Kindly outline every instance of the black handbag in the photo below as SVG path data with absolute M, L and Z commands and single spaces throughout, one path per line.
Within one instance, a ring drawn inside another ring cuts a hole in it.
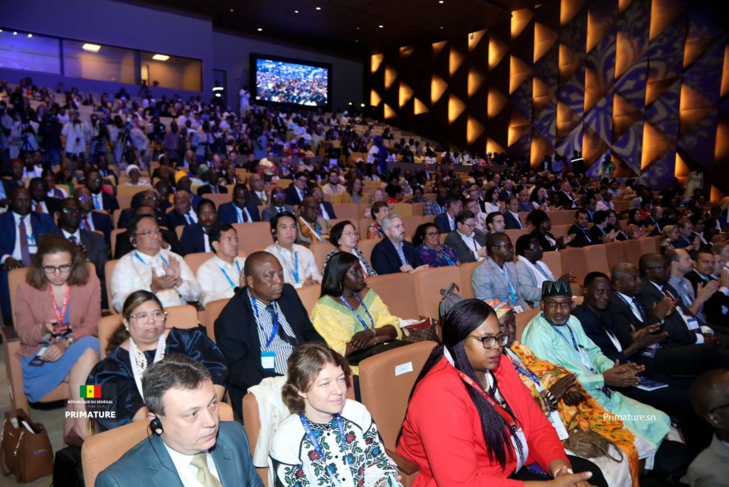
M 458 286 L 454 283 L 452 283 L 447 290 L 441 289 L 442 298 L 439 304 L 439 320 L 441 325 L 447 313 L 459 302 L 463 300 L 463 297 L 458 294 L 460 290 Z
M 348 364 L 356 366 L 364 359 L 404 346 L 408 345 L 409 343 L 399 340 L 391 340 L 391 341 L 380 343 L 367 348 L 355 351 L 346 357 Z

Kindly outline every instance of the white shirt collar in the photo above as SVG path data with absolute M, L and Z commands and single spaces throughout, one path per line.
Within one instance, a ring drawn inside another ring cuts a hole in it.
M 76 238 L 77 242 L 80 242 L 81 241 L 80 236 L 80 229 L 77 229 L 75 233 L 69 233 L 63 229 L 61 228 L 63 234 L 67 239 L 71 237 L 69 236 L 73 236 Z

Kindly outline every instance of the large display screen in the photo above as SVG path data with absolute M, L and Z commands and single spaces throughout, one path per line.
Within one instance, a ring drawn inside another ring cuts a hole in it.
M 330 64 L 316 63 L 260 54 L 251 54 L 251 73 L 253 90 L 252 97 L 258 102 L 264 102 L 313 107 L 329 108 L 331 101 L 331 78 L 332 68 Z

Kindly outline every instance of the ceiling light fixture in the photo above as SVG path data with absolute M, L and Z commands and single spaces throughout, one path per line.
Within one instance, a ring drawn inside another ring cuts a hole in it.
M 321 9 L 321 7 L 316 7 L 315 9 L 318 11 L 322 10 Z
M 381 29 L 385 27 L 382 25 L 377 26 Z
M 258 28 L 257 30 L 258 32 L 262 32 L 264 30 L 262 28 Z
M 96 44 L 86 43 L 82 45 L 83 50 L 91 52 L 95 52 L 95 53 L 99 51 L 101 46 Z
M 170 56 L 161 54 L 156 54 L 152 56 L 152 59 L 158 61 L 166 61 L 168 60 Z
M 294 13 L 297 14 L 299 13 L 299 10 L 295 10 Z
M 18 34 L 16 30 L 15 32 L 14 30 L 13 35 L 17 35 Z
M 230 11 L 230 13 L 234 13 L 234 9 L 231 8 Z
M 444 0 L 438 0 L 440 1 L 437 3 L 442 4 L 444 3 Z
M 28 38 L 32 38 L 34 36 L 30 33 L 26 36 L 28 36 Z

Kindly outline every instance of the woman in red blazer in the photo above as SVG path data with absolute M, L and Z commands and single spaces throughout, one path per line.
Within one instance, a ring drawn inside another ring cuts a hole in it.
M 413 486 L 510 486 L 533 485 L 531 481 L 546 481 L 540 486 L 588 486 L 590 477 L 594 485 L 607 485 L 598 467 L 586 460 L 566 456 L 557 434 L 520 379 L 512 364 L 502 356 L 502 348 L 509 338 L 500 331 L 497 316 L 487 304 L 478 299 L 460 301 L 446 316 L 443 325 L 443 344 L 434 349 L 415 383 L 396 452 L 421 467 Z

